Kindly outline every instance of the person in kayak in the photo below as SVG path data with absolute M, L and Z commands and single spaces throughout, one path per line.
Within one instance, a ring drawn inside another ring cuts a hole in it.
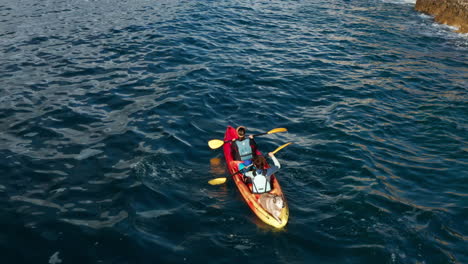
M 274 165 L 269 168 L 266 168 L 267 164 L 265 157 L 261 156 L 262 155 L 256 156 L 253 160 L 253 166 L 254 166 L 253 170 L 245 172 L 244 176 L 252 182 L 252 192 L 259 194 L 269 192 L 271 191 L 271 183 L 270 179 L 273 174 L 279 170 L 281 166 L 279 162 L 276 158 L 272 152 L 268 153 L 269 157 L 273 160 Z
M 242 126 L 238 126 L 236 130 L 239 139 L 233 139 L 232 148 L 232 156 L 235 160 L 239 160 L 244 161 L 245 166 L 250 165 L 252 160 L 257 154 L 257 146 L 255 140 L 251 134 L 248 138 L 245 136 L 246 128 Z

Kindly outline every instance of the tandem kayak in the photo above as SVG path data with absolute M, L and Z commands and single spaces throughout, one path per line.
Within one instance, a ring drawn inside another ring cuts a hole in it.
M 232 176 L 233 179 L 244 200 L 255 215 L 265 223 L 276 228 L 282 228 L 287 224 L 289 216 L 289 211 L 287 203 L 279 183 L 275 175 L 271 175 L 271 185 L 272 189 L 269 194 L 282 197 L 284 203 L 279 216 L 280 222 L 262 206 L 260 200 L 262 195 L 252 193 L 252 184 L 244 182 L 242 173 L 238 173 Z M 224 144 L 223 149 L 227 167 L 230 174 L 236 173 L 238 170 L 238 163 L 234 161 L 231 153 L 232 143 L 230 142 Z M 224 142 L 239 138 L 238 137 L 236 131 L 232 126 L 228 126 L 225 133 Z

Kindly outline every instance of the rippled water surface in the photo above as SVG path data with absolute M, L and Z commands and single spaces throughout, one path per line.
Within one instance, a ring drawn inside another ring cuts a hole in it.
M 414 1 L 405 0 L 199 1 L 150 1 L 2 0 L 0 4 L 0 155 L 0 241 L 1 263 L 412 263 L 468 263 L 468 144 L 468 37 L 453 32 L 449 27 L 434 24 L 431 17 L 413 11 Z M 265 153 L 289 141 L 296 143 L 276 154 L 283 167 L 277 174 L 289 203 L 290 221 L 284 230 L 275 231 L 261 223 L 249 210 L 232 182 L 219 186 L 208 185 L 207 180 L 226 175 L 222 151 L 208 149 L 207 140 L 222 138 L 227 125 L 246 125 L 250 133 L 260 133 L 278 127 L 286 127 L 290 131 L 257 138 L 257 143 Z

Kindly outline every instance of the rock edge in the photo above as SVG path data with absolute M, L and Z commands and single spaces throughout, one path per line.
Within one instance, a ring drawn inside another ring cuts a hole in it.
M 457 32 L 462 33 L 468 33 L 468 0 L 416 0 L 415 10 L 431 15 L 433 15 L 436 22 L 449 25 L 454 26 L 458 28 Z

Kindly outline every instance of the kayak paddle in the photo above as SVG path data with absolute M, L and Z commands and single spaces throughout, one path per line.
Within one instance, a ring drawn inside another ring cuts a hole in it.
M 280 150 L 293 143 L 294 142 L 289 142 L 285 144 L 284 144 L 273 151 L 272 154 L 275 154 Z
M 224 183 L 227 181 L 227 177 L 220 177 L 222 178 L 217 178 L 213 179 L 208 182 L 211 185 L 219 185 Z M 272 154 L 276 154 L 278 151 L 291 144 L 293 143 L 291 142 L 284 144 L 273 151 Z M 243 170 L 240 170 L 230 175 L 231 177 L 237 174 Z M 252 164 L 248 166 L 247 167 L 253 166 L 252 165 Z
M 227 181 L 227 177 L 220 177 L 222 178 L 217 178 L 213 179 L 208 182 L 211 185 L 219 185 L 225 183 Z M 230 175 L 231 177 L 237 174 L 243 170 L 240 170 Z M 243 168 L 248 168 L 252 166 L 254 164 L 250 164 L 252 165 L 249 165 Z
M 223 143 L 227 143 L 232 141 L 233 140 L 225 141 L 217 139 L 213 139 L 209 141 L 208 140 L 208 144 L 211 149 L 215 149 L 219 148 L 225 144 Z M 286 132 L 288 130 L 285 128 L 276 128 L 267 132 L 253 135 L 254 137 L 259 136 L 276 133 L 282 132 Z

